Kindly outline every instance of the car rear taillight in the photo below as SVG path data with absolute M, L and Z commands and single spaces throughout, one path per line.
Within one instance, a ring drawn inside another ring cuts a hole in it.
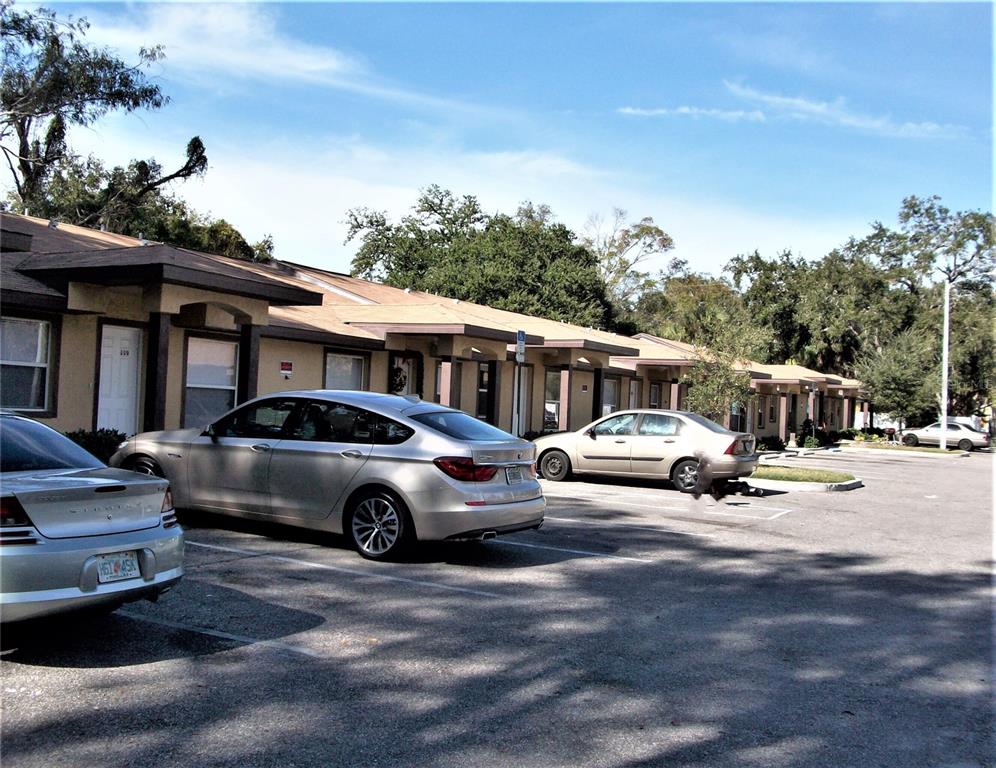
M 739 440 L 734 440 L 728 447 L 724 452 L 724 455 L 736 455 L 736 450 Z
M 454 479 L 462 481 L 483 482 L 491 480 L 496 475 L 498 468 L 494 466 L 475 465 L 473 458 L 461 457 L 442 457 L 434 460 L 434 464 L 446 474 Z
M 0 497 L 0 527 L 17 527 L 32 526 L 32 523 L 17 498 L 13 496 Z
M 164 528 L 171 528 L 178 524 L 171 491 L 168 487 L 165 492 L 161 510 L 162 523 Z

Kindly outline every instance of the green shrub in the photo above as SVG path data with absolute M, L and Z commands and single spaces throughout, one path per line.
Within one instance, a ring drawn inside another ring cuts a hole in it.
M 777 436 L 770 435 L 759 438 L 757 442 L 757 451 L 783 451 L 787 444 Z
M 65 433 L 66 437 L 79 445 L 103 462 L 106 463 L 116 451 L 118 446 L 126 439 L 126 435 L 114 429 L 101 428 L 96 430 L 87 430 L 81 429 Z
M 807 435 L 804 439 L 802 447 L 809 449 L 821 447 L 820 439 L 811 435 Z M 798 438 L 797 441 L 798 444 Z

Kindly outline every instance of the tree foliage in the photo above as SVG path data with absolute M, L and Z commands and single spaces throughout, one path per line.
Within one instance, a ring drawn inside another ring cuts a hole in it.
M 185 203 L 165 193 L 169 184 L 204 174 L 208 162 L 203 142 L 196 135 L 187 144 L 183 163 L 168 173 L 155 159 L 133 160 L 126 166 L 107 168 L 97 157 L 80 158 L 67 143 L 67 133 L 72 127 L 89 126 L 111 112 L 161 108 L 169 99 L 144 73 L 145 67 L 163 57 L 162 47 L 140 48 L 136 65 L 127 64 L 105 48 L 92 47 L 84 40 L 89 27 L 86 19 L 60 18 L 49 9 L 17 11 L 9 0 L 1 0 L 0 11 L 3 63 L 0 86 L 3 114 L 0 124 L 0 142 L 14 185 L 8 202 L 20 212 L 169 243 L 244 259 L 269 260 L 274 246 L 270 237 L 252 246 L 230 223 L 193 212 Z
M 862 382 L 863 393 L 875 404 L 876 409 L 893 416 L 905 424 L 911 420 L 920 421 L 929 420 L 931 411 L 937 406 L 936 395 L 939 376 L 928 373 L 939 368 L 930 344 L 914 331 L 909 330 L 899 334 L 887 346 L 871 349 L 862 354 L 857 364 L 857 374 Z
M 381 212 L 359 207 L 348 212 L 348 241 L 359 237 L 361 244 L 352 263 L 352 274 L 400 287 L 406 287 L 510 310 L 596 327 L 604 327 L 610 313 L 596 258 L 564 225 L 555 221 L 548 207 L 525 203 L 514 216 L 503 214 L 486 215 L 474 196 L 459 197 L 435 185 L 423 190 L 410 213 L 394 224 Z
M 581 243 L 592 252 L 597 260 L 600 275 L 605 285 L 606 292 L 616 317 L 624 320 L 632 314 L 636 303 L 644 292 L 653 288 L 655 281 L 650 273 L 636 268 L 654 256 L 664 255 L 674 248 L 673 238 L 656 224 L 652 217 L 645 217 L 636 222 L 626 223 L 628 216 L 626 211 L 616 207 L 609 222 L 597 215 L 590 216 Z M 669 273 L 683 270 L 686 262 L 679 260 L 672 260 L 664 272 Z
M 942 279 L 952 279 L 951 381 L 949 403 L 955 412 L 972 413 L 988 400 L 993 386 L 993 312 L 994 220 L 992 214 L 975 211 L 952 213 L 936 197 L 904 199 L 895 229 L 876 221 L 867 236 L 853 239 L 816 262 L 807 262 L 786 252 L 768 261 L 757 253 L 733 259 L 727 267 L 751 317 L 772 330 L 767 362 L 791 360 L 822 371 L 849 376 L 873 373 L 872 365 L 891 366 L 897 340 L 916 337 L 925 347 L 910 360 L 921 379 L 935 380 L 932 372 L 940 369 Z M 896 406 L 888 396 L 879 393 L 882 402 L 872 401 L 881 412 Z M 907 342 L 900 347 L 910 353 Z

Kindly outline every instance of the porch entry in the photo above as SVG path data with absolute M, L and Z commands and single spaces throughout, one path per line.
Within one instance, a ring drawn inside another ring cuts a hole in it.
M 142 350 L 142 330 L 138 328 L 109 325 L 103 325 L 101 337 L 100 372 L 98 393 L 97 428 L 113 429 L 128 435 L 135 434 L 138 430 L 140 378 Z

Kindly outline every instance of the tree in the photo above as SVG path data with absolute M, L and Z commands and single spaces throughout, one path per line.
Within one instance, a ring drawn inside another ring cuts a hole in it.
M 767 338 L 768 332 L 751 318 L 739 293 L 725 280 L 695 273 L 684 272 L 665 276 L 651 289 L 644 291 L 636 305 L 633 316 L 641 331 L 707 348 L 727 344 L 724 340 L 729 328 L 736 327 L 748 335 L 742 340 L 751 351 L 744 353 L 752 357 L 766 354 L 766 349 L 747 343 L 750 339 Z
M 352 274 L 400 287 L 406 287 L 505 309 L 595 327 L 605 327 L 610 311 L 594 255 L 562 224 L 556 222 L 547 206 L 524 203 L 513 217 L 506 214 L 485 215 L 474 196 L 456 197 L 449 191 L 433 185 L 422 192 L 411 212 L 394 225 L 384 213 L 361 208 L 349 211 L 347 242 L 358 237 L 362 241 L 352 264 Z
M 754 332 L 729 325 L 718 330 L 710 347 L 697 346 L 696 359 L 681 380 L 688 385 L 686 404 L 688 409 L 721 423 L 735 406 L 745 409 L 753 395 L 750 375 L 745 368 L 752 351 L 762 344 L 762 337 Z
M 613 211 L 612 220 L 607 222 L 597 215 L 590 216 L 582 242 L 597 257 L 600 275 L 606 286 L 606 292 L 617 317 L 625 319 L 631 312 L 642 293 L 652 288 L 655 282 L 650 273 L 638 270 L 637 266 L 654 256 L 665 254 L 674 247 L 673 238 L 655 224 L 652 217 L 645 217 L 636 222 L 626 224 L 627 212 L 616 207 Z M 672 259 L 665 272 L 670 273 L 683 270 L 686 262 Z
M 110 112 L 161 108 L 169 99 L 141 70 L 163 56 L 161 47 L 139 49 L 139 63 L 131 67 L 106 49 L 88 46 L 83 39 L 90 25 L 85 19 L 58 19 L 53 11 L 44 8 L 17 12 L 9 0 L 0 3 L 3 58 L 3 70 L 0 85 L 3 116 L 0 122 L 0 144 L 13 179 L 15 205 L 20 211 L 34 213 L 52 207 L 46 198 L 48 182 L 60 164 L 73 161 L 66 139 L 68 131 L 75 126 L 88 126 Z M 178 170 L 166 174 L 155 161 L 136 161 L 115 175 L 103 193 L 103 206 L 94 206 L 81 223 L 108 227 L 108 221 L 117 211 L 170 182 L 202 174 L 208 168 L 204 145 L 196 136 L 188 143 L 185 161 Z
M 916 421 L 930 419 L 936 405 L 937 376 L 924 373 L 936 369 L 936 356 L 931 348 L 917 332 L 907 331 L 898 335 L 886 346 L 864 352 L 857 365 L 857 376 L 861 380 L 863 393 L 879 412 L 890 414 L 905 425 L 912 419 Z

